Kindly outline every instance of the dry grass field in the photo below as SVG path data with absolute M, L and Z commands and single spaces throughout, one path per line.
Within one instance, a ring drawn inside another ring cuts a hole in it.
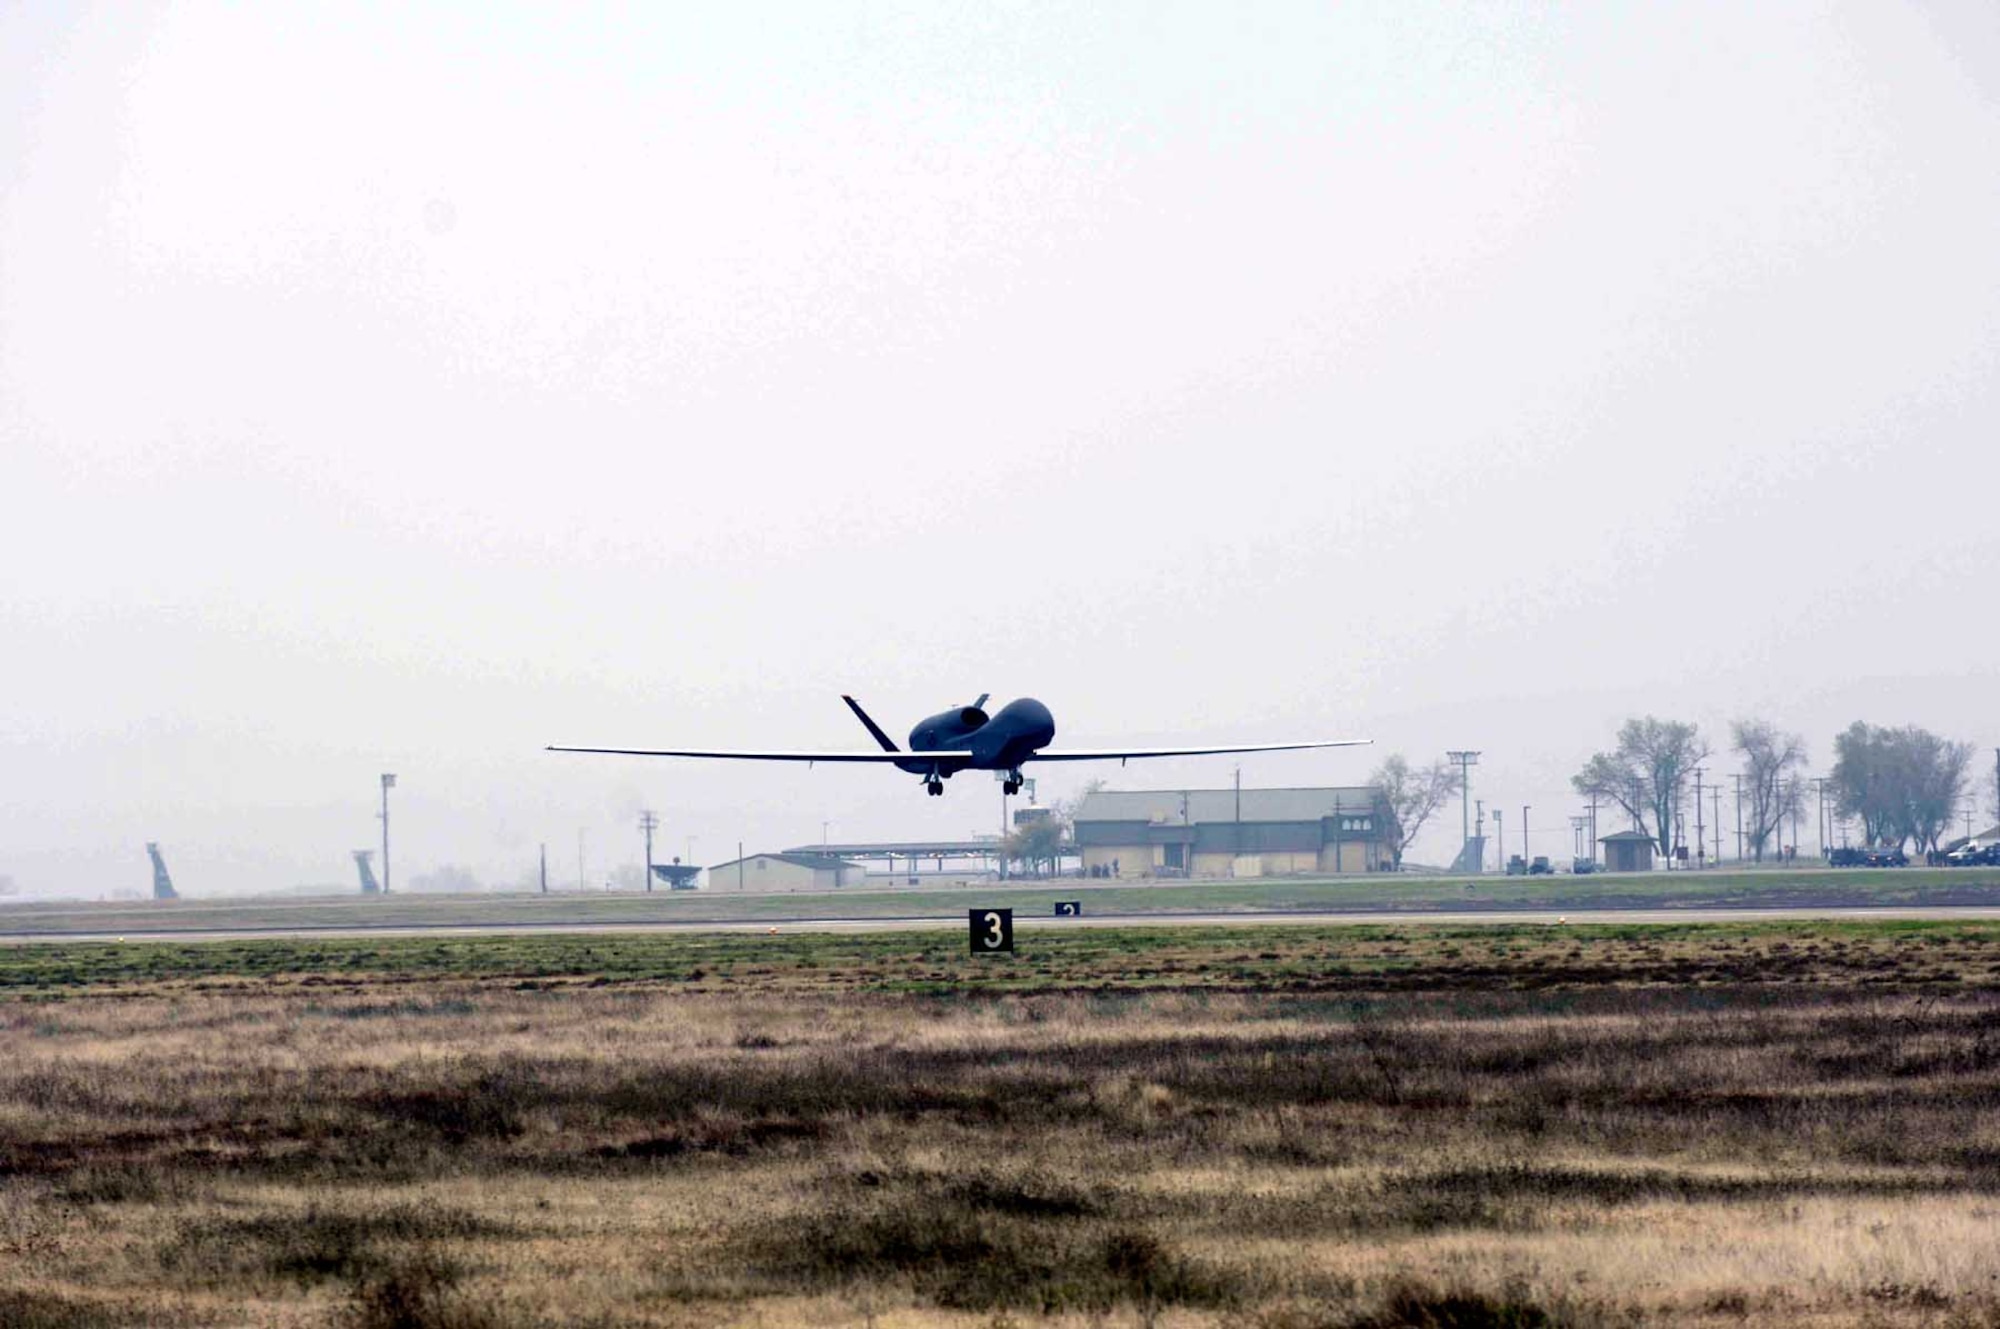
M 492 1329 L 553 1325 L 1414 1327 L 1818 1324 L 2000 1326 L 2000 925 L 1288 929 L 1034 934 L 1020 957 L 963 957 L 963 936 L 574 938 L 11 949 L 0 955 L 0 1326 L 270 1325 Z

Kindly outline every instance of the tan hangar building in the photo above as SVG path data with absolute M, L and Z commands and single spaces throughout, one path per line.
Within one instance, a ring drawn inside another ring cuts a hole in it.
M 1380 793 L 1371 786 L 1362 787 L 1148 791 L 1097 791 L 1088 795 L 1074 817 L 1074 836 L 1086 873 L 1102 872 L 1125 878 L 1166 876 L 1249 877 L 1388 871 L 1394 859 L 1384 839 Z
M 864 865 L 833 856 L 792 851 L 752 855 L 707 867 L 708 890 L 717 892 L 742 891 L 755 892 L 828 890 L 863 884 L 867 874 Z

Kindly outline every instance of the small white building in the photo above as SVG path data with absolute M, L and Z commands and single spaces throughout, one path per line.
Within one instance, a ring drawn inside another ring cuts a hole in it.
M 791 851 L 760 854 L 709 866 L 707 870 L 708 890 L 718 892 L 741 890 L 769 892 L 827 890 L 862 884 L 866 875 L 864 865 L 836 857 Z

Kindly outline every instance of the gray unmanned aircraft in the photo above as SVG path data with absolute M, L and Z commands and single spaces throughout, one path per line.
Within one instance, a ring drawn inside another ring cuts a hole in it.
M 930 796 L 942 795 L 944 780 L 965 769 L 1005 772 L 1005 792 L 1018 793 L 1023 782 L 1021 767 L 1031 761 L 1119 760 L 1328 748 L 1367 744 L 1367 739 L 1304 741 L 1258 744 L 1116 750 L 1096 749 L 1045 750 L 1056 734 L 1052 714 L 1044 704 L 1032 698 L 1015 699 L 990 716 L 983 708 L 990 694 L 982 694 L 976 702 L 928 717 L 910 731 L 907 751 L 901 750 L 850 695 L 842 698 L 879 746 L 879 750 L 774 750 L 644 749 L 550 746 L 550 751 L 621 755 L 801 762 L 852 762 L 887 764 L 921 777 Z

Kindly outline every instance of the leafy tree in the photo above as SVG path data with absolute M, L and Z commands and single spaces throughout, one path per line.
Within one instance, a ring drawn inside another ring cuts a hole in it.
M 1383 837 L 1396 867 L 1400 868 L 1406 848 L 1443 803 L 1461 791 L 1461 770 L 1443 757 L 1424 768 L 1413 768 L 1400 753 L 1387 757 L 1369 778 L 1377 794 Z
M 1951 742 L 1916 726 L 1893 729 L 1856 722 L 1835 740 L 1836 760 L 1831 778 L 1840 814 L 1860 818 L 1867 844 L 1902 846 L 1913 839 L 1918 852 L 1935 849 L 1961 801 L 1970 770 L 1972 744 Z
M 1695 767 L 1710 754 L 1695 724 L 1648 717 L 1628 719 L 1620 730 L 1616 749 L 1595 754 L 1571 780 L 1576 792 L 1610 802 L 1626 811 L 1637 829 L 1654 838 L 1662 854 L 1670 856 L 1676 843 L 1682 787 Z
M 1779 828 L 1785 817 L 1797 814 L 1803 794 L 1796 774 L 1806 765 L 1807 753 L 1802 737 L 1784 732 L 1766 720 L 1738 720 L 1732 724 L 1732 747 L 1745 761 L 1744 785 L 1749 819 L 1745 829 L 1748 847 L 1756 860 L 1762 862 L 1766 845 L 1775 837 L 1782 843 Z
M 1057 816 L 1053 814 L 1018 823 L 1003 840 L 1003 850 L 1009 858 L 1022 862 L 1032 875 L 1040 875 L 1045 869 L 1050 876 L 1055 874 L 1061 848 L 1066 840 L 1064 822 Z

